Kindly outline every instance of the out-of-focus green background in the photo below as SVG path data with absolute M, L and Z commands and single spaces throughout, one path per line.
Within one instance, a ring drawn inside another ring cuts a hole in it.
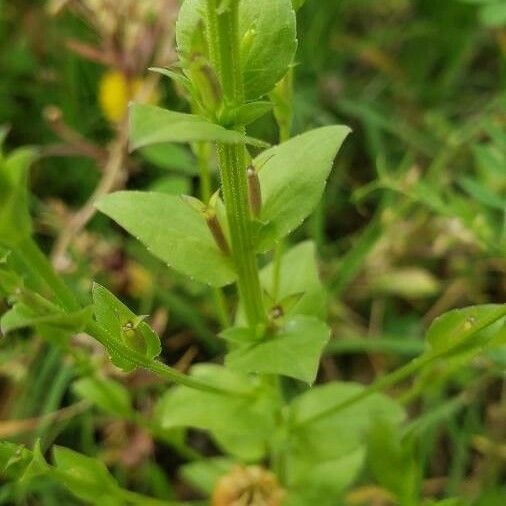
M 329 293 L 330 317 L 334 338 L 323 363 L 320 381 L 338 378 L 365 382 L 390 370 L 422 350 L 422 331 L 435 317 L 452 308 L 506 300 L 506 2 L 496 0 L 308 0 L 299 13 L 299 48 L 296 60 L 293 133 L 333 122 L 351 125 L 353 133 L 340 156 L 319 209 L 294 237 L 294 241 L 309 238 L 317 242 L 322 276 Z M 118 135 L 117 113 L 131 97 L 117 71 L 128 69 L 131 87 L 149 78 L 140 66 L 139 44 L 130 52 L 120 45 L 121 62 L 107 59 L 103 32 L 71 1 L 68 6 L 37 0 L 0 0 L 0 125 L 10 126 L 7 149 L 35 144 L 42 154 L 31 172 L 32 202 L 38 240 L 49 253 L 73 213 L 84 205 L 101 179 L 101 158 Z M 171 473 L 179 463 L 155 443 L 125 436 L 131 428 L 105 423 L 88 412 L 51 426 L 12 426 L 6 421 L 33 419 L 73 403 L 72 380 L 79 375 L 79 366 L 68 366 L 58 351 L 37 340 L 0 341 L 0 436 L 30 444 L 39 436 L 87 453 L 100 454 L 124 482 L 141 491 L 169 495 Z M 418 454 L 430 494 L 464 497 L 475 506 L 505 505 L 500 473 L 505 456 L 504 384 L 500 377 L 506 361 L 505 353 L 488 356 L 456 373 L 446 368 L 420 378 L 412 413 L 428 413 L 443 409 L 456 392 L 468 391 L 470 398 L 429 431 Z M 93 278 L 106 283 L 142 314 L 153 314 L 164 339 L 164 358 L 169 362 L 205 360 L 215 354 L 213 335 L 219 325 L 207 290 L 168 271 L 103 217 L 95 217 L 72 242 L 64 270 L 76 289 L 86 292 Z M 126 163 L 125 186 L 137 189 L 159 188 L 169 192 L 198 193 L 195 160 L 190 151 L 179 147 L 161 157 L 132 155 Z M 180 91 L 166 79 L 159 81 L 149 100 L 180 111 L 187 107 Z M 43 484 L 25 504 L 75 504 L 64 493 Z M 254 135 L 277 143 L 275 119 L 268 116 L 252 126 Z M 129 386 L 139 393 L 139 410 L 149 409 L 150 396 L 143 393 L 151 379 L 136 375 Z M 163 64 L 175 61 L 168 22 Z M 13 498 L 5 487 L 0 504 L 12 504 Z M 178 1 L 168 2 L 176 15 Z M 86 157 L 86 147 L 99 155 Z M 478 379 L 485 379 L 476 393 Z

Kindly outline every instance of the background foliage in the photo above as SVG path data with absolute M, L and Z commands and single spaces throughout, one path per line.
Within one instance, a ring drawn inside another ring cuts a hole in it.
M 506 298 L 506 18 L 504 5 L 499 0 L 379 0 L 307 0 L 299 14 L 299 47 L 295 66 L 294 133 L 334 123 L 350 125 L 354 132 L 345 145 L 316 214 L 297 231 L 292 241 L 312 239 L 317 247 L 320 274 L 326 289 L 333 337 L 327 349 L 318 378 L 319 384 L 337 379 L 368 383 L 424 352 L 422 337 L 432 320 L 449 309 L 477 304 L 502 303 Z M 32 205 L 38 242 L 50 253 L 71 213 L 84 205 L 102 177 L 98 158 L 59 151 L 62 129 L 55 126 L 50 107 L 57 106 L 66 126 L 100 153 L 118 136 L 115 112 L 131 98 L 112 68 L 98 58 L 86 58 L 69 41 L 99 46 L 98 31 L 74 11 L 50 15 L 47 2 L 32 0 L 0 0 L 0 124 L 10 125 L 5 151 L 28 145 L 38 146 L 38 158 L 31 173 Z M 154 401 L 165 388 L 155 377 L 141 371 L 126 377 L 98 360 L 111 383 L 90 385 L 81 355 L 102 353 L 78 335 L 72 361 L 55 345 L 21 332 L 19 338 L 7 337 L 0 342 L 0 438 L 33 447 L 40 440 L 43 452 L 54 443 L 97 457 L 108 466 L 121 486 L 165 500 L 193 497 L 192 481 L 206 482 L 198 470 L 180 466 L 197 451 L 212 455 L 216 449 L 196 430 L 189 448 L 144 424 L 137 413 L 151 414 Z M 390 494 L 410 494 L 401 488 L 421 474 L 426 497 L 462 497 L 463 504 L 490 506 L 505 504 L 500 472 L 505 456 L 504 370 L 506 355 L 503 347 L 457 368 L 459 358 L 439 365 L 391 391 L 405 404 L 412 418 L 412 452 L 400 448 L 387 423 L 372 430 L 368 471 L 355 482 L 342 504 L 388 504 Z M 217 311 L 209 289 L 183 278 L 163 266 L 102 215 L 97 215 L 74 239 L 61 267 L 77 292 L 90 293 L 92 278 L 110 289 L 139 315 L 152 314 L 152 323 L 161 336 L 163 360 L 185 372 L 191 364 L 221 356 L 223 350 L 214 335 L 231 308 Z M 169 193 L 198 193 L 198 154 L 181 147 L 161 152 L 146 151 L 128 157 L 128 189 L 156 188 Z M 81 504 L 63 488 L 50 481 L 34 479 L 28 487 L 4 483 L 0 491 L 0 504 Z M 179 87 L 161 79 L 149 100 L 182 112 L 187 110 Z M 252 137 L 278 141 L 274 117 L 257 121 L 248 132 Z M 104 470 L 91 473 L 105 488 L 117 486 Z M 314 299 L 325 299 L 316 281 Z M 64 449 L 55 458 L 65 467 Z M 404 469 L 401 478 L 387 469 Z M 136 79 L 147 79 L 136 68 Z M 106 388 L 108 402 L 100 401 Z

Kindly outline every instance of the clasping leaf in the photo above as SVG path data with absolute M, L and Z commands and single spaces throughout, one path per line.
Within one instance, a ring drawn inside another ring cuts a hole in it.
M 157 357 L 161 351 L 161 344 L 158 336 L 144 320 L 144 318 L 136 315 L 110 292 L 96 282 L 93 287 L 93 295 L 94 313 L 98 325 L 104 329 L 112 339 L 122 345 L 123 349 L 130 349 L 150 359 Z M 108 350 L 111 354 L 111 358 L 118 367 L 128 371 L 135 369 L 135 365 L 126 357 L 122 357 Z

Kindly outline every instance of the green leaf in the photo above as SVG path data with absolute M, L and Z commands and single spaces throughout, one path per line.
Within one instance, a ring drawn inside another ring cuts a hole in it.
M 29 306 L 24 303 L 16 303 L 14 307 L 3 315 L 0 321 L 0 329 L 3 334 L 6 335 L 14 331 L 29 327 L 36 327 L 42 325 L 49 326 L 64 330 L 68 332 L 78 332 L 83 330 L 92 317 L 93 311 L 91 306 L 72 313 L 56 312 L 50 313 L 41 311 L 35 304 Z
M 23 475 L 33 459 L 33 453 L 21 445 L 5 441 L 0 441 L 0 479 L 6 478 L 12 480 L 18 479 Z
M 469 177 L 462 177 L 459 181 L 460 186 L 475 200 L 488 207 L 502 211 L 506 210 L 506 196 L 495 192 L 489 187 Z
M 395 427 L 383 420 L 378 420 L 372 427 L 368 437 L 368 447 L 367 458 L 368 466 L 379 484 L 394 495 L 400 504 L 416 504 L 418 493 L 418 485 L 421 477 L 415 456 L 412 442 L 403 437 Z
M 23 279 L 21 277 L 14 269 L 10 264 L 9 259 L 11 253 L 7 252 L 0 260 L 0 295 L 7 297 L 14 295 L 17 291 L 23 289 L 24 285 Z M 0 256 L 2 253 L 2 249 L 0 246 Z
M 163 193 L 164 194 L 177 196 L 180 195 L 186 195 L 191 193 L 191 183 L 188 178 L 182 177 L 170 176 L 158 179 L 150 186 L 149 190 L 153 192 Z
M 349 487 L 357 477 L 363 466 L 365 452 L 361 447 L 347 455 L 337 459 L 315 462 L 310 459 L 290 462 L 291 475 L 290 488 L 290 494 L 286 502 L 286 506 L 306 506 L 310 504 L 318 504 L 318 506 L 334 506 L 338 497 Z
M 130 349 L 145 356 L 149 359 L 153 359 L 159 355 L 161 351 L 161 346 L 159 337 L 144 320 L 144 317 L 140 317 L 135 314 L 109 291 L 99 284 L 94 283 L 93 288 L 93 303 L 95 317 L 98 324 L 116 341 Z M 111 354 L 114 363 L 118 366 L 125 370 L 132 370 L 136 367 L 129 361 L 125 361 Z
M 4 242 L 12 243 L 16 242 L 20 239 L 31 236 L 32 228 L 31 219 L 29 211 L 28 180 L 28 169 L 36 157 L 36 150 L 29 148 L 22 148 L 13 152 L 7 157 L 0 156 L 0 237 Z
M 210 496 L 213 492 L 216 485 L 219 479 L 230 471 L 234 465 L 234 461 L 228 458 L 220 457 L 216 457 L 197 461 L 182 466 L 180 473 L 184 480 L 198 490 Z
M 310 241 L 305 241 L 292 248 L 283 255 L 279 272 L 278 292 L 274 302 L 278 304 L 291 296 L 302 294 L 297 303 L 285 314 L 314 316 L 322 320 L 326 320 L 327 310 L 327 294 L 321 282 L 316 261 L 316 249 L 314 243 Z M 276 282 L 274 278 L 275 270 L 274 262 L 263 268 L 260 275 L 263 288 L 271 297 L 275 297 L 275 288 Z
M 339 459 L 358 449 L 365 443 L 367 434 L 376 420 L 383 419 L 395 426 L 404 420 L 404 413 L 401 407 L 393 400 L 383 394 L 374 394 L 341 410 L 329 414 L 311 421 L 321 413 L 325 412 L 363 391 L 365 387 L 360 384 L 335 382 L 315 387 L 295 399 L 290 406 L 289 416 L 292 423 L 295 428 L 290 438 L 290 458 L 296 461 L 301 460 L 305 461 L 309 459 L 314 462 Z
M 427 333 L 426 338 L 430 346 L 430 352 L 438 354 L 465 351 L 471 348 L 479 348 L 484 346 L 494 337 L 488 332 L 481 332 L 486 328 L 497 322 L 498 329 L 502 328 L 504 323 L 500 322 L 506 315 L 506 304 L 500 305 L 489 304 L 453 310 L 446 313 L 434 320 Z
M 268 337 L 261 342 L 239 347 L 227 355 L 226 360 L 227 366 L 234 370 L 246 372 L 265 374 L 277 374 L 295 378 L 310 384 L 315 381 L 321 354 L 329 339 L 329 329 L 324 323 L 315 318 L 306 316 L 296 316 L 285 324 L 283 328 L 273 337 Z
M 130 107 L 130 135 L 131 149 L 136 150 L 147 146 L 168 143 L 216 142 L 228 144 L 249 144 L 259 147 L 266 147 L 267 143 L 249 137 L 237 131 L 228 130 L 199 116 L 171 111 L 154 106 L 136 103 L 132 103 Z
M 321 198 L 336 155 L 350 129 L 344 126 L 329 126 L 310 131 L 294 138 L 280 145 L 263 152 L 254 162 L 255 166 L 260 168 L 259 176 L 261 185 L 263 205 L 260 220 L 264 225 L 260 232 L 259 251 L 263 252 L 271 248 L 276 241 L 284 237 L 301 224 L 304 219 L 313 211 Z
M 237 394 L 214 394 L 180 386 L 170 389 L 160 400 L 155 413 L 155 421 L 165 430 L 184 427 L 209 431 L 218 443 L 230 444 L 229 451 L 233 446 L 240 456 L 247 455 L 261 458 L 267 450 L 267 439 L 274 427 L 273 400 L 269 391 L 259 388 L 257 384 L 246 376 L 230 371 L 223 367 L 210 364 L 204 364 L 192 367 L 191 375 L 212 384 L 236 390 Z M 239 441 L 240 445 L 233 445 Z
M 88 401 L 106 413 L 113 415 L 127 418 L 131 416 L 133 412 L 131 404 L 130 392 L 120 383 L 111 379 L 102 377 L 89 377 L 80 379 L 73 384 L 73 388 L 76 394 L 83 399 Z
M 37 440 L 31 453 L 31 459 L 27 466 L 23 471 L 23 475 L 18 478 L 20 483 L 24 482 L 28 482 L 34 478 L 49 474 L 51 470 L 42 453 L 41 447 L 40 440 Z
M 97 204 L 99 210 L 113 219 L 146 246 L 149 251 L 176 270 L 198 281 L 214 286 L 222 286 L 232 283 L 236 277 L 231 259 L 223 254 L 216 244 L 203 215 L 178 197 L 155 193 L 137 192 L 117 192 L 100 200 Z
M 241 57 L 246 95 L 248 99 L 256 99 L 270 92 L 286 73 L 293 61 L 297 47 L 295 13 L 289 0 L 241 0 L 239 17 L 240 25 L 240 33 L 242 38 Z
M 292 5 L 295 11 L 299 10 L 299 9 L 305 4 L 306 0 L 292 0 Z
M 195 54 L 207 54 L 208 50 L 205 40 L 205 27 L 203 18 L 205 14 L 206 7 L 203 0 L 184 0 L 180 8 L 178 18 L 176 24 L 176 42 L 179 55 L 183 64 L 188 65 Z
M 98 504 L 103 501 L 110 501 L 118 493 L 119 487 L 116 481 L 110 474 L 104 464 L 100 461 L 83 455 L 66 448 L 58 447 L 54 447 L 54 459 L 59 478 L 72 494 L 85 501 L 89 501 L 93 504 Z
M 159 168 L 189 175 L 198 175 L 198 166 L 196 161 L 190 152 L 184 146 L 168 143 L 151 145 L 140 149 L 140 153 L 143 158 L 152 164 Z
M 273 109 L 273 106 L 271 102 L 263 101 L 257 101 L 244 104 L 232 112 L 233 118 L 231 123 L 240 126 L 246 126 L 260 118 Z
M 493 4 L 485 6 L 480 10 L 480 18 L 483 24 L 489 27 L 499 28 L 506 26 L 506 5 L 498 2 Z
M 241 0 L 239 10 L 239 35 L 242 41 L 241 46 L 241 60 L 243 67 L 243 75 L 247 100 L 255 100 L 265 95 L 271 91 L 279 80 L 284 76 L 292 63 L 297 47 L 295 14 L 290 0 Z M 208 56 L 208 50 L 203 35 L 205 31 L 205 7 L 204 0 L 186 0 L 182 5 L 177 24 L 176 36 L 178 49 L 185 67 L 189 67 L 192 56 L 198 54 Z

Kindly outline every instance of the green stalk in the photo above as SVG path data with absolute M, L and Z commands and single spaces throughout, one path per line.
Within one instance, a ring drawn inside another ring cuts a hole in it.
M 66 311 L 72 312 L 82 308 L 70 290 L 61 279 L 57 276 L 49 262 L 32 238 L 27 238 L 16 245 L 31 273 L 48 286 Z M 158 361 L 150 359 L 133 350 L 129 350 L 129 354 L 134 361 L 136 366 L 146 369 L 170 381 L 195 389 L 225 395 L 232 394 L 242 395 L 234 390 L 211 385 L 205 382 L 182 373 Z M 88 324 L 86 331 L 108 349 L 115 349 L 121 354 L 121 344 L 117 343 L 97 322 L 93 321 Z M 53 304 L 47 301 L 48 309 L 54 309 Z
M 234 145 L 218 144 L 218 152 L 223 194 L 230 231 L 231 249 L 238 275 L 238 289 L 248 322 L 252 326 L 265 320 L 265 316 L 257 262 L 253 241 L 251 215 L 248 198 L 247 167 L 246 153 L 243 145 Z M 212 62 L 219 78 L 223 95 L 224 113 L 245 103 L 244 87 L 240 57 L 239 18 L 239 0 L 231 0 L 221 12 L 218 7 L 218 0 L 207 0 L 207 32 Z

